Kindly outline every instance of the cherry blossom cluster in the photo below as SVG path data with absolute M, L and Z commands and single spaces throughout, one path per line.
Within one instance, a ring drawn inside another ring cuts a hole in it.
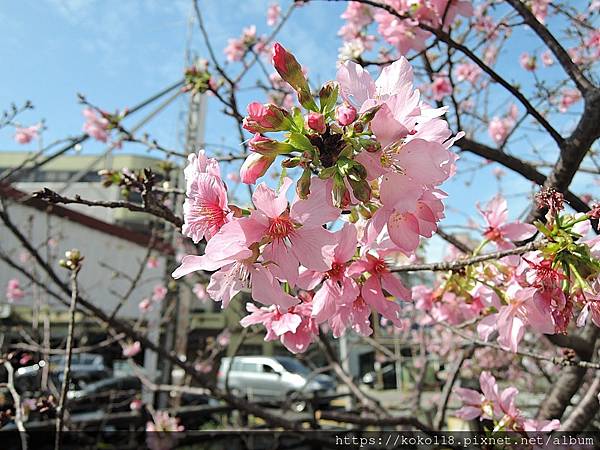
M 346 59 L 357 58 L 366 50 L 371 50 L 376 37 L 369 34 L 368 28 L 374 21 L 377 26 L 377 31 L 384 40 L 397 49 L 400 55 L 406 55 L 410 50 L 421 51 L 426 48 L 426 43 L 433 33 L 419 27 L 419 23 L 429 27 L 445 29 L 460 16 L 469 17 L 473 15 L 473 8 L 470 0 L 384 0 L 379 3 L 394 9 L 399 15 L 393 14 L 382 8 L 378 8 L 358 2 L 349 2 L 348 7 L 341 17 L 346 20 L 346 24 L 340 29 L 339 34 L 345 42 L 341 55 Z
M 372 333 L 371 316 L 374 311 L 397 327 L 401 326 L 399 301 L 411 300 L 411 292 L 391 270 L 398 257 L 413 258 L 422 238 L 430 238 L 436 231 L 438 221 L 444 217 L 444 193 L 438 186 L 454 174 L 456 156 L 449 150 L 458 135 L 453 137 L 446 121 L 441 118 L 446 109 L 429 107 L 414 87 L 411 66 L 404 57 L 384 69 L 377 80 L 357 64 L 348 62 L 338 68 L 337 80 L 325 83 L 315 97 L 297 59 L 279 44 L 274 44 L 273 65 L 280 76 L 296 94 L 301 108 L 288 109 L 272 104 L 250 103 L 243 127 L 254 135 L 249 142 L 250 153 L 241 168 L 240 177 L 244 183 L 255 184 L 276 161 L 280 161 L 284 171 L 276 190 L 261 182 L 253 191 L 251 209 L 230 204 L 218 162 L 201 151 L 190 156 L 185 170 L 186 194 L 182 232 L 196 243 L 206 242 L 203 255 L 186 255 L 172 276 L 178 278 L 195 271 L 214 272 L 206 289 L 209 296 L 225 308 L 239 291 L 249 289 L 254 302 L 246 305 L 249 315 L 242 319 L 242 326 L 261 324 L 267 329 L 266 340 L 278 339 L 292 352 L 304 352 L 319 333 L 319 325 L 327 324 L 337 338 L 350 328 L 364 335 Z M 293 197 L 289 189 L 294 183 L 288 172 L 298 174 Z
M 491 421 L 493 426 L 492 432 L 512 431 L 521 432 L 548 432 L 559 429 L 560 425 L 559 420 L 536 420 L 526 418 L 516 405 L 516 398 L 519 392 L 515 387 L 509 387 L 500 391 L 495 378 L 489 371 L 483 371 L 479 378 L 481 392 L 465 388 L 455 388 L 455 392 L 461 398 L 463 405 L 454 415 L 465 420 L 477 419 Z
M 477 321 L 477 331 L 482 339 L 487 340 L 496 334 L 498 345 L 516 353 L 527 329 L 544 334 L 565 333 L 573 318 L 578 314 L 577 325 L 582 326 L 589 316 L 596 325 L 600 325 L 600 238 L 584 239 L 590 230 L 590 219 L 596 219 L 599 209 L 596 205 L 590 213 L 573 215 L 563 213 L 562 195 L 546 191 L 538 195 L 539 205 L 548 209 L 547 222 L 534 225 L 508 221 L 507 201 L 498 194 L 480 211 L 485 223 L 481 230 L 484 239 L 475 251 L 475 255 L 490 243 L 498 250 L 509 250 L 515 246 L 514 242 L 520 242 L 531 238 L 539 231 L 545 240 L 539 249 L 519 255 L 510 255 L 488 264 L 469 267 L 443 276 L 436 287 L 432 289 L 422 285 L 413 287 L 413 295 L 418 308 L 429 313 L 425 323 L 442 322 L 459 325 L 473 320 Z
M 26 127 L 20 126 L 16 126 L 15 129 L 14 140 L 19 144 L 25 145 L 38 138 L 40 132 L 42 128 L 42 124 L 36 124 Z
M 257 36 L 256 27 L 253 25 L 243 29 L 242 34 L 239 38 L 230 38 L 227 45 L 224 50 L 227 60 L 231 62 L 237 62 L 242 61 L 247 54 L 252 51 L 259 54 L 264 53 L 268 54 L 270 50 L 268 45 L 266 36 Z M 267 21 L 275 20 L 276 22 L 278 16 L 275 11 L 274 9 L 270 14 Z
M 338 33 L 344 43 L 339 54 L 340 60 L 375 61 L 386 61 L 396 59 L 398 55 L 406 55 L 424 51 L 432 40 L 432 30 L 453 31 L 458 41 L 479 38 L 472 41 L 472 46 L 479 49 L 480 57 L 484 64 L 493 67 L 506 40 L 511 36 L 513 29 L 508 23 L 509 12 L 505 11 L 494 0 L 488 0 L 477 3 L 471 0 L 382 0 L 376 2 L 379 6 L 365 2 L 351 1 L 341 16 L 345 22 Z M 578 39 L 569 40 L 568 53 L 574 63 L 583 67 L 595 64 L 600 53 L 600 33 L 592 26 L 578 26 L 587 20 L 591 21 L 598 8 L 593 1 L 587 9 L 583 8 L 570 18 L 578 31 L 566 35 L 578 34 Z M 454 69 L 454 85 L 467 81 L 464 87 L 460 86 L 455 94 L 467 92 L 470 86 L 473 94 L 477 91 L 476 82 L 485 87 L 490 83 L 488 77 L 481 77 L 482 68 L 470 59 L 464 58 L 457 63 L 448 66 Z M 565 85 L 551 89 L 546 88 L 540 93 L 549 96 L 550 104 L 561 114 L 583 99 L 580 91 L 573 86 Z M 538 72 L 541 66 L 548 68 L 555 65 L 555 59 L 550 49 L 536 51 L 523 51 L 518 59 L 522 68 L 532 74 L 536 84 L 540 84 Z M 439 101 L 452 94 L 453 86 L 448 73 L 441 67 L 430 74 L 429 83 L 423 91 L 428 93 L 434 100 Z M 496 144 L 500 144 L 517 122 L 509 116 L 505 118 L 495 117 L 486 123 L 489 127 L 489 133 Z M 551 14 L 559 14 L 561 7 L 549 8 L 550 0 L 533 0 L 525 3 L 537 20 L 544 25 Z M 455 95 L 456 107 L 463 111 L 470 111 L 472 106 L 471 94 L 462 97 Z M 433 70 L 434 65 L 429 63 L 428 73 Z

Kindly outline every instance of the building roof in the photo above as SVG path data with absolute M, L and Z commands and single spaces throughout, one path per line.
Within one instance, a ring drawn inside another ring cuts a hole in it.
M 69 171 L 78 171 L 84 169 L 95 171 L 103 169 L 113 169 L 120 170 L 126 167 L 132 169 L 138 169 L 147 167 L 156 168 L 163 160 L 158 158 L 142 155 L 117 153 L 104 155 L 98 154 L 72 154 L 64 155 L 45 164 L 38 170 L 45 171 L 52 171 L 56 170 Z M 15 167 L 36 153 L 36 151 L 0 151 L 2 158 L 0 166 L 4 168 Z
M 62 206 L 50 203 L 42 199 L 33 198 L 26 193 L 15 188 L 8 184 L 0 183 L 0 196 L 4 198 L 10 199 L 22 205 L 34 208 L 40 211 L 77 223 L 81 225 L 112 236 L 146 247 L 150 244 L 152 237 L 148 234 L 136 231 L 123 226 L 109 223 L 79 212 Z M 174 253 L 173 248 L 167 243 L 161 240 L 155 239 L 154 248 L 167 253 Z

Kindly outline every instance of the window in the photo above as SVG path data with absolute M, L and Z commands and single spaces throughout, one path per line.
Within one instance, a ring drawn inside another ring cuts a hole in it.
M 276 359 L 284 368 L 287 371 L 294 374 L 307 375 L 311 373 L 310 369 L 295 359 L 288 357 L 280 357 Z
M 279 372 L 277 371 L 271 366 L 267 364 L 262 364 L 262 371 L 265 373 L 274 374 L 278 374 Z
M 233 372 L 234 371 L 245 372 L 259 372 L 259 365 L 256 363 L 246 361 L 234 360 L 232 367 Z

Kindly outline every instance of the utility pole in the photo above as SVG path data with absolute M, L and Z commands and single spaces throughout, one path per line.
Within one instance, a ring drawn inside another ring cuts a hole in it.
M 175 351 L 179 358 L 186 358 L 192 298 L 190 290 L 180 288 L 178 284 L 172 282 L 170 275 L 173 268 L 177 263 L 172 255 L 167 258 L 165 279 L 167 284 L 170 288 L 164 302 L 161 317 L 166 319 L 161 328 L 162 329 L 160 344 L 166 349 Z M 188 106 L 185 135 L 185 153 L 189 154 L 197 152 L 201 148 L 204 138 L 206 110 L 206 95 L 197 93 L 190 95 Z M 173 384 L 173 365 L 168 361 L 164 361 L 160 373 L 160 384 Z M 169 399 L 169 393 L 162 392 L 158 397 L 157 406 L 162 409 L 168 407 Z M 176 244 L 176 233 L 172 229 L 167 231 L 166 241 L 172 242 L 174 248 Z M 182 180 L 182 170 L 171 182 L 176 185 L 185 185 Z M 181 379 L 174 382 L 180 383 L 185 380 Z M 179 396 L 176 396 L 175 402 L 179 402 Z M 180 200 L 174 204 L 181 204 Z

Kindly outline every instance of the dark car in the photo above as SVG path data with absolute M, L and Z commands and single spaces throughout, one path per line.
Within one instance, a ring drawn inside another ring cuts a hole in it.
M 102 410 L 109 412 L 120 412 L 129 411 L 131 402 L 138 397 L 141 391 L 142 384 L 138 377 L 132 376 L 121 376 L 117 377 L 110 377 L 100 381 L 88 384 L 82 389 L 67 392 L 68 404 L 68 408 L 71 413 L 75 413 L 88 412 Z

